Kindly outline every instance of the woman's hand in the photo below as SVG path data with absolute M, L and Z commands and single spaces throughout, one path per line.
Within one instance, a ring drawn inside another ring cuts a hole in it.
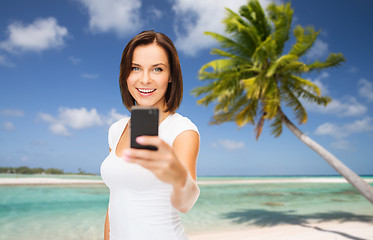
M 183 164 L 177 157 L 173 150 L 171 146 L 170 146 L 157 136 L 141 136 L 136 139 L 137 142 L 142 145 L 151 145 L 155 146 L 159 149 L 156 151 L 141 149 L 134 149 L 132 148 L 124 150 L 123 158 L 127 161 L 133 163 L 137 163 L 153 172 L 161 181 L 172 184 L 175 187 L 182 188 L 186 183 L 188 172 L 187 168 Z

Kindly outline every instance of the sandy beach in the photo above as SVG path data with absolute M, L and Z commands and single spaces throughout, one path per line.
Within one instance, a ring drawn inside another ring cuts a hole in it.
M 369 215 L 346 215 L 331 219 L 304 219 L 300 218 L 295 221 L 287 219 L 273 221 L 273 224 L 267 225 L 263 225 L 252 223 L 248 221 L 247 224 L 242 224 L 235 230 L 215 230 L 211 232 L 206 232 L 189 234 L 190 240 L 259 240 L 332 240 L 373 240 L 373 217 Z M 56 178 L 52 177 L 6 177 L 0 178 L 0 186 L 11 186 L 52 185 L 80 185 L 103 184 L 102 180 L 82 179 L 72 179 Z M 199 185 L 240 184 L 281 183 L 346 183 L 345 179 L 338 177 L 322 177 L 318 178 L 296 177 L 298 178 L 264 179 L 251 179 L 201 180 L 197 181 Z M 373 180 L 370 178 L 365 180 L 371 184 Z M 264 212 L 265 216 L 271 212 Z
M 105 184 L 100 180 L 96 180 L 76 179 L 71 179 L 51 178 L 39 178 L 35 177 L 37 178 L 0 178 L 0 186 L 3 185 L 66 185 L 93 184 Z
M 352 240 L 373 240 L 373 222 L 365 223 L 367 222 L 333 222 L 313 223 L 298 225 L 283 225 L 271 227 L 248 227 L 247 229 L 236 231 L 231 231 L 207 233 L 192 235 L 189 236 L 191 240 Z

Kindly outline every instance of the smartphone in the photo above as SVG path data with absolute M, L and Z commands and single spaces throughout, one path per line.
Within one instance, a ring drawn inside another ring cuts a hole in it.
M 150 136 L 158 136 L 158 132 L 159 112 L 158 108 L 144 107 L 138 107 L 136 106 L 131 108 L 131 127 L 130 131 L 131 141 L 131 148 L 144 149 L 152 150 L 156 151 L 157 147 L 149 145 L 142 145 L 137 143 L 136 140 L 137 137 L 145 135 Z

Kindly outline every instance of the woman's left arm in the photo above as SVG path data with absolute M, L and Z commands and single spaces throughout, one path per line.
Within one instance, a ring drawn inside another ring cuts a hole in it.
M 199 196 L 200 191 L 198 186 L 196 182 L 196 165 L 199 149 L 199 136 L 197 132 L 189 130 L 182 133 L 174 140 L 173 147 L 175 154 L 178 159 L 186 168 L 186 176 L 184 176 L 184 182 L 180 185 L 174 185 L 173 190 L 171 194 L 171 201 L 175 208 L 184 213 L 188 211 L 193 207 Z
M 128 149 L 124 150 L 124 158 L 126 161 L 139 164 L 153 172 L 159 179 L 172 185 L 173 189 L 171 193 L 171 202 L 175 208 L 184 213 L 188 211 L 192 208 L 199 196 L 199 189 L 196 180 L 196 165 L 199 149 L 199 136 L 197 132 L 191 130 L 187 130 L 178 135 L 174 142 L 172 147 L 156 136 L 142 136 L 137 138 L 137 142 L 143 145 L 152 145 L 158 147 L 157 151 L 134 149 Z

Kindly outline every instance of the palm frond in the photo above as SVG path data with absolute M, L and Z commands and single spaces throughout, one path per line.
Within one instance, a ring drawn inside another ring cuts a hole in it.
M 266 114 L 264 113 L 261 117 L 256 126 L 254 132 L 255 130 L 256 136 L 256 141 L 258 140 L 262 132 L 264 123 L 265 122 L 265 118 Z
M 276 116 L 279 107 L 281 102 L 281 96 L 275 79 L 273 77 L 272 80 L 266 82 L 268 83 L 265 88 L 265 92 L 263 93 L 262 102 L 262 110 L 265 114 L 266 112 L 265 118 L 269 120 Z
M 252 49 L 250 49 L 240 43 L 237 42 L 233 40 L 232 39 L 220 34 L 211 32 L 204 32 L 204 34 L 209 35 L 220 43 L 221 48 L 226 49 L 226 50 L 231 52 L 234 54 L 242 56 L 251 56 L 252 52 Z
M 271 126 L 272 130 L 272 134 L 276 137 L 278 137 L 282 134 L 283 128 L 283 123 L 281 117 L 277 114 L 272 122 L 270 126 Z
M 294 94 L 292 90 L 286 85 L 282 85 L 283 96 L 282 97 L 286 103 L 287 106 L 292 108 L 295 114 L 296 119 L 298 119 L 300 125 L 301 124 L 307 122 L 308 116 L 306 111 L 302 104 Z
M 317 85 L 310 81 L 294 75 L 291 75 L 289 78 L 293 80 L 293 86 L 295 86 L 297 88 L 308 89 L 314 92 L 317 96 L 321 96 L 321 91 L 319 87 Z
M 266 74 L 267 79 L 268 78 L 272 77 L 274 73 L 278 72 L 277 70 L 286 65 L 290 63 L 291 62 L 297 62 L 298 58 L 296 55 L 292 55 L 288 54 L 289 55 L 284 55 L 279 58 L 273 63 L 272 64 L 269 68 Z
M 269 60 L 267 59 L 274 59 L 275 57 L 275 43 L 272 38 L 272 36 L 268 36 L 268 38 L 264 41 L 256 48 L 254 53 L 252 57 L 254 64 L 257 63 L 265 63 Z
M 318 61 L 318 60 L 313 63 L 309 64 L 308 66 L 311 72 L 312 71 L 317 70 L 319 71 L 323 69 L 340 66 L 342 62 L 345 62 L 345 60 L 344 56 L 340 53 L 331 53 L 325 61 L 323 62 Z
M 273 33 L 272 33 L 274 41 L 276 42 L 276 52 L 275 50 L 276 56 L 282 55 L 283 50 L 286 42 L 289 38 L 290 31 L 292 19 L 293 11 L 291 8 L 290 3 L 286 3 L 288 4 L 277 5 L 273 4 L 268 5 L 267 9 L 269 18 L 273 23 L 275 27 L 275 29 Z
M 241 18 L 242 17 L 228 8 L 226 8 L 227 13 L 227 17 L 223 19 L 223 23 L 225 24 L 225 28 L 226 32 L 230 34 L 232 39 L 236 40 L 235 41 L 243 43 L 247 50 L 251 52 L 250 57 L 254 48 L 255 49 L 259 43 L 260 42 L 260 38 L 258 36 L 257 31 L 254 26 L 253 26 L 248 22 Z
M 208 68 L 212 68 L 213 71 L 211 72 L 220 72 L 227 69 L 231 69 L 235 67 L 234 61 L 232 59 L 228 59 L 219 59 L 211 61 L 204 65 L 203 65 L 199 71 L 199 74 L 201 74 L 205 72 Z M 205 79 L 205 78 L 200 76 L 200 79 Z
M 261 41 L 264 41 L 271 33 L 271 27 L 265 14 L 263 9 L 260 4 L 258 0 L 252 0 L 254 1 L 249 1 L 247 5 L 244 5 L 240 7 L 239 12 L 240 15 L 248 20 L 253 26 Z
M 295 55 L 299 57 L 303 56 L 305 54 L 310 50 L 317 38 L 319 33 L 319 31 L 315 31 L 314 27 L 307 27 L 305 30 L 302 26 L 297 25 L 293 31 L 293 33 L 296 39 L 296 43 L 294 44 L 289 52 L 289 54 Z
M 217 48 L 213 48 L 210 53 L 210 54 L 214 55 L 218 55 L 222 57 L 225 57 L 230 58 L 231 62 L 232 60 L 241 61 L 250 61 L 250 59 L 231 53 L 227 51 L 222 50 Z

